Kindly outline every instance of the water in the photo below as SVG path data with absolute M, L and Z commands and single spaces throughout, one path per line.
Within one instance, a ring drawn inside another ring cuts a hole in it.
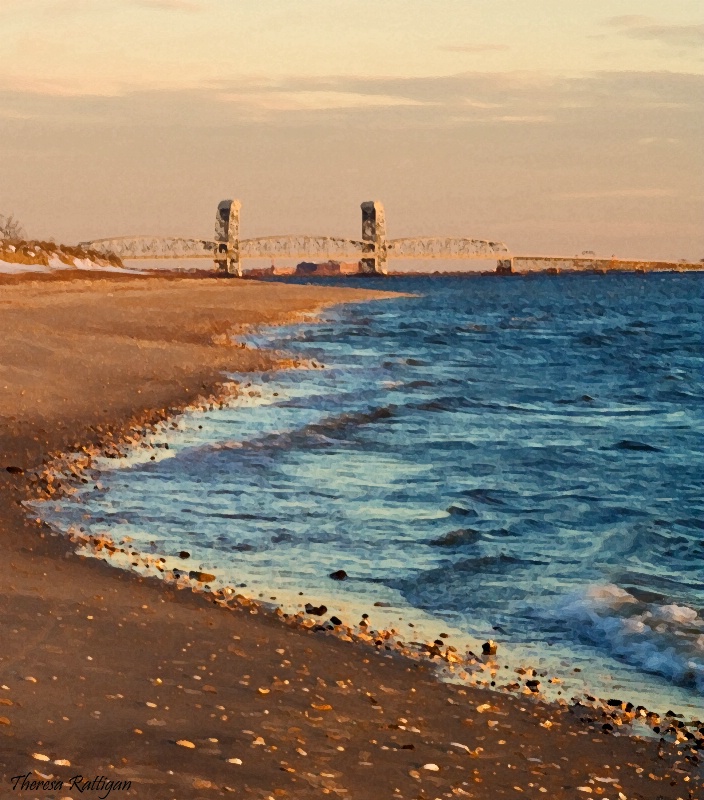
M 537 665 L 567 678 L 565 692 L 574 687 L 693 715 L 702 714 L 704 687 L 704 515 L 702 511 L 702 275 L 628 275 L 458 279 L 445 278 L 398 279 L 383 285 L 420 296 L 341 307 L 325 313 L 321 321 L 260 332 L 250 340 L 320 361 L 325 368 L 236 377 L 253 387 L 235 407 L 189 417 L 155 461 L 137 459 L 103 473 L 100 485 L 50 511 L 54 523 L 133 539 L 142 550 L 171 556 L 188 549 L 191 561 L 217 574 L 219 581 L 293 605 L 309 599 L 350 614 L 369 611 L 374 624 L 393 620 L 402 631 L 409 621 L 432 637 L 444 630 L 474 646 L 490 637 L 499 642 L 501 661 Z M 351 576 L 344 583 L 330 580 L 329 573 L 342 568 Z

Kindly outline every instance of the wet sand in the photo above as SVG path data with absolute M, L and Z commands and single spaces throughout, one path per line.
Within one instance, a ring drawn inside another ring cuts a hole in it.
M 13 788 L 13 776 L 94 779 L 131 782 L 130 788 L 112 791 L 111 798 L 318 797 L 382 798 L 505 797 L 702 798 L 694 749 L 613 734 L 610 723 L 587 709 L 543 705 L 530 691 L 514 696 L 438 682 L 431 664 L 407 660 L 385 649 L 344 642 L 326 632 L 291 627 L 255 606 L 224 610 L 207 598 L 74 555 L 67 542 L 27 516 L 21 503 L 38 492 L 32 477 L 53 454 L 116 439 L 134 424 L 162 419 L 198 398 L 218 392 L 224 370 L 271 369 L 277 356 L 225 345 L 227 332 L 237 325 L 281 322 L 331 303 L 375 298 L 376 293 L 346 289 L 175 277 L 115 277 L 18 279 L 0 281 L 0 600 L 0 772 L 3 797 L 100 797 L 106 792 L 65 788 L 55 792 Z

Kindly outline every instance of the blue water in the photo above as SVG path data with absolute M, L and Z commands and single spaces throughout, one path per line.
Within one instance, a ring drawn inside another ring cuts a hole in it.
M 249 343 L 283 349 L 326 367 L 233 377 L 250 384 L 245 405 L 189 417 L 159 459 L 104 472 L 99 486 L 53 512 L 57 523 L 132 539 L 145 550 L 171 556 L 186 548 L 195 562 L 216 571 L 222 581 L 268 597 L 308 599 L 380 614 L 373 602 L 387 602 L 400 628 L 412 619 L 435 635 L 444 628 L 474 644 L 493 637 L 506 659 L 544 666 L 589 690 L 625 695 L 652 707 L 665 704 L 696 713 L 704 693 L 703 358 L 701 340 L 704 280 L 697 274 L 448 278 L 370 280 L 370 285 L 419 295 L 327 310 L 321 320 L 256 333 Z M 330 581 L 329 573 L 342 568 L 350 575 L 345 583 Z

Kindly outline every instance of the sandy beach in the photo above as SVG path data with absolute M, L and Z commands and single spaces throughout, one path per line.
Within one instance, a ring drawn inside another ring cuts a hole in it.
M 432 662 L 409 661 L 384 648 L 344 642 L 326 632 L 290 626 L 256 606 L 224 610 L 203 595 L 191 593 L 75 555 L 69 543 L 29 516 L 23 502 L 38 496 L 36 475 L 55 454 L 118 441 L 127 430 L 167 418 L 200 398 L 218 395 L 225 372 L 275 369 L 282 355 L 233 346 L 227 334 L 240 326 L 283 323 L 335 303 L 383 300 L 384 292 L 184 277 L 92 276 L 7 277 L 0 281 L 0 579 L 2 652 L 0 656 L 0 766 L 3 797 L 272 798 L 350 797 L 355 798 L 525 797 L 695 800 L 703 796 L 696 749 L 618 733 L 618 724 L 583 706 L 542 704 L 530 690 L 511 695 L 437 681 Z M 31 781 L 63 781 L 61 791 L 39 789 Z

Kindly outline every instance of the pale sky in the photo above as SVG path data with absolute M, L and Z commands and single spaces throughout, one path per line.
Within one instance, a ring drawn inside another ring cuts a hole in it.
M 572 255 L 588 248 L 606 256 L 704 259 L 704 161 L 702 144 L 704 84 L 704 5 L 695 0 L 375 0 L 0 0 L 0 214 L 16 214 L 32 236 L 68 241 L 134 233 L 210 236 L 217 201 L 231 196 L 242 200 L 242 236 L 295 232 L 359 236 L 361 201 L 377 199 L 385 204 L 389 236 L 460 235 L 502 240 L 516 253 Z

